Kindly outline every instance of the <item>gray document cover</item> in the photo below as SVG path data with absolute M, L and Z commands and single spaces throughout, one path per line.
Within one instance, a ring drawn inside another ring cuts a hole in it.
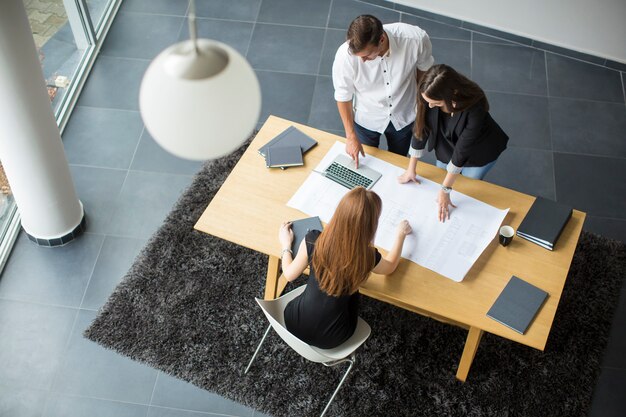
M 266 152 L 269 147 L 276 147 L 292 145 L 300 145 L 303 154 L 305 153 L 317 144 L 317 141 L 312 138 L 293 126 L 291 126 L 282 132 L 266 144 L 261 147 L 258 151 L 262 156 L 266 156 Z
M 266 164 L 267 168 L 282 167 L 299 166 L 303 165 L 302 152 L 300 146 L 296 145 L 289 146 L 273 147 L 268 148 L 266 152 Z
M 510 280 L 487 313 L 487 316 L 524 335 L 526 331 L 547 297 L 548 293 L 541 289 L 513 275 Z
M 319 217 L 318 216 L 292 221 L 292 230 L 294 234 L 294 239 L 292 245 L 292 249 L 294 258 L 301 243 L 301 242 L 310 230 L 317 230 L 322 231 L 323 227 Z

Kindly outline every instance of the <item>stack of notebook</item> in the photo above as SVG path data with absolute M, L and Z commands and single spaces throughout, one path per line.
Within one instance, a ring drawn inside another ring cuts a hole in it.
M 556 242 L 572 214 L 572 208 L 538 196 L 526 216 L 520 225 L 517 231 L 517 235 L 549 250 L 553 250 Z
M 258 152 L 265 157 L 267 168 L 273 168 L 278 167 L 283 169 L 292 166 L 296 166 L 303 165 L 303 154 L 318 144 L 315 140 L 295 127 L 291 126 L 288 128 L 259 149 Z
M 532 321 L 548 296 L 547 292 L 513 275 L 490 309 L 487 313 L 487 316 L 514 330 L 520 334 L 524 334 Z

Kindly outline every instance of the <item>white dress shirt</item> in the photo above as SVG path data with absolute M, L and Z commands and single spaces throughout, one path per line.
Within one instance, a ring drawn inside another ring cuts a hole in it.
M 355 101 L 355 122 L 367 129 L 383 133 L 390 121 L 397 131 L 415 121 L 417 85 L 416 80 L 416 69 L 426 71 L 433 65 L 432 46 L 427 33 L 418 27 L 403 23 L 392 23 L 383 26 L 389 40 L 389 49 L 386 55 L 364 63 L 361 58 L 350 53 L 347 41 L 339 47 L 334 60 L 332 72 L 335 100 L 341 102 Z

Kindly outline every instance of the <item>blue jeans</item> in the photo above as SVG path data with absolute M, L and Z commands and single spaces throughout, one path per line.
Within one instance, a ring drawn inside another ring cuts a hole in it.
M 482 180 L 491 168 L 495 165 L 496 161 L 494 161 L 480 167 L 463 167 L 461 174 L 469 178 L 477 179 Z M 437 160 L 436 162 L 436 166 L 443 169 L 447 169 L 447 164 Z
M 390 122 L 384 133 L 387 140 L 389 151 L 403 156 L 407 155 L 411 143 L 412 133 L 414 122 L 405 127 L 397 131 Z M 380 143 L 380 139 L 381 133 L 367 129 L 355 123 L 354 124 L 355 132 L 360 143 L 370 146 L 378 147 Z

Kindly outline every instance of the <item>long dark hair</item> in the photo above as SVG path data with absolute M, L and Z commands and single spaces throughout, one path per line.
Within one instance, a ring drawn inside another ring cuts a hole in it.
M 382 208 L 382 201 L 377 194 L 362 187 L 357 187 L 345 195 L 339 203 L 330 221 L 317 240 L 312 258 L 312 264 L 319 283 L 319 288 L 327 294 L 333 296 L 347 295 L 356 292 L 360 286 L 368 277 L 371 271 L 375 266 L 375 254 L 372 244 L 378 225 L 378 221 Z
M 418 86 L 417 99 L 417 114 L 414 129 L 414 133 L 417 138 L 424 139 L 428 136 L 431 128 L 426 125 L 426 112 L 428 104 L 422 96 L 422 93 L 432 100 L 440 100 L 444 101 L 448 111 L 460 112 L 468 109 L 476 104 L 479 104 L 484 107 L 485 111 L 489 111 L 489 106 L 488 101 L 483 90 L 474 82 L 447 65 L 443 64 L 439 64 L 431 67 L 428 71 L 424 73 Z

